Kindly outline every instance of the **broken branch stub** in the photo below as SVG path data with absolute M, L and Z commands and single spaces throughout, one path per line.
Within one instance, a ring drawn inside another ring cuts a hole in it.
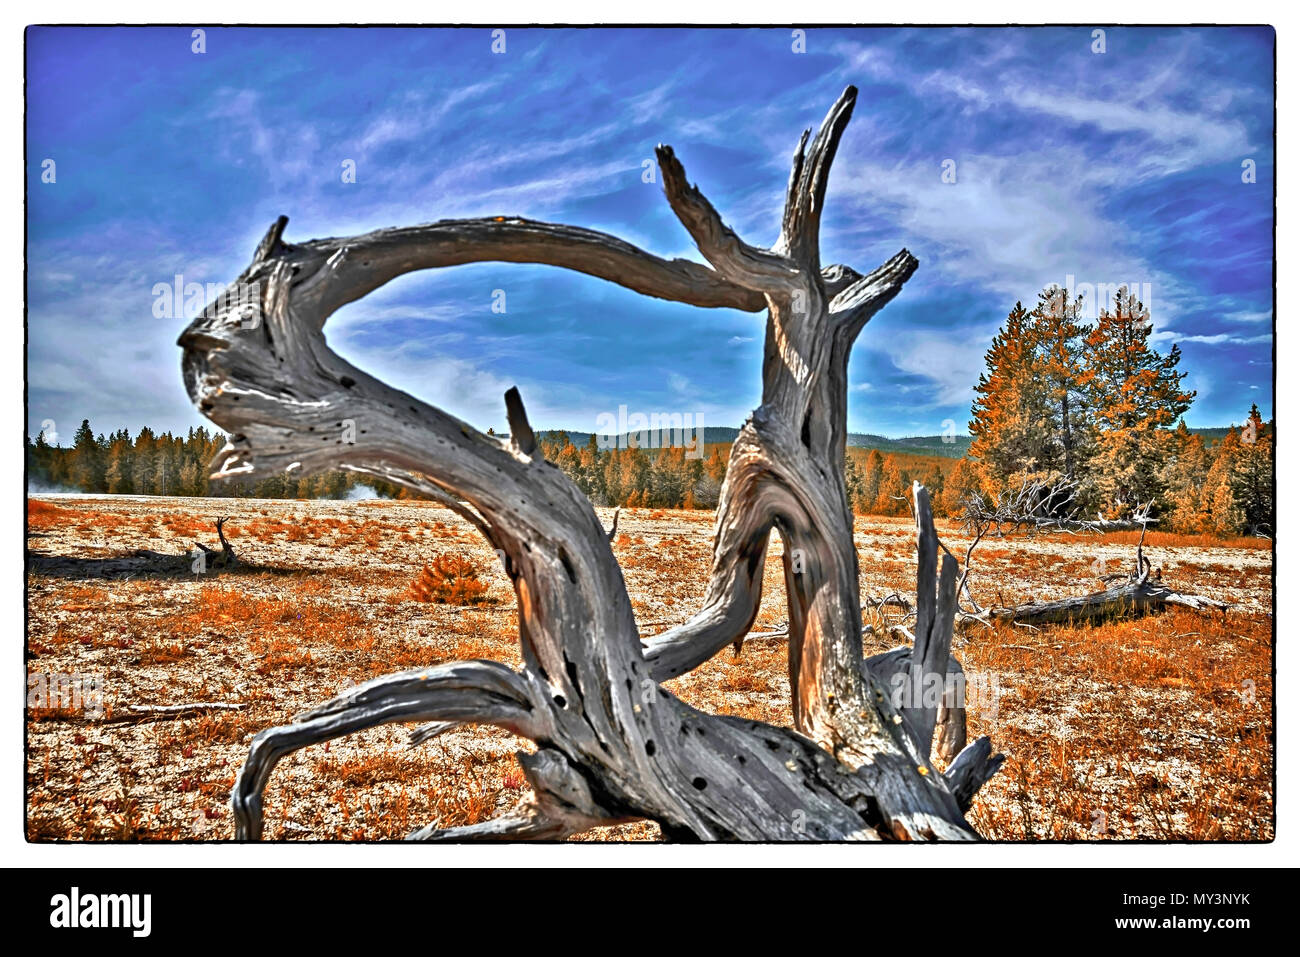
M 231 435 L 216 463 L 215 478 L 340 468 L 375 476 L 453 504 L 501 553 L 517 597 L 522 669 L 481 660 L 379 678 L 254 739 L 232 794 L 237 838 L 256 839 L 262 831 L 261 795 L 277 760 L 296 749 L 386 722 L 424 722 L 419 741 L 465 724 L 493 724 L 536 742 L 536 753 L 519 757 L 533 792 L 510 816 L 464 829 L 423 828 L 416 839 L 561 838 L 599 824 L 652 818 L 669 839 L 721 840 L 976 839 L 963 813 L 997 763 L 986 738 L 961 750 L 945 774 L 935 770 L 925 733 L 937 720 L 932 706 L 900 707 L 863 657 L 857 559 L 843 475 L 849 350 L 870 317 L 897 295 L 918 264 L 905 249 L 868 275 L 819 262 L 818 231 L 830 164 L 857 97 L 851 86 L 836 102 L 815 138 L 801 140 L 786 198 L 781 238 L 770 250 L 750 246 L 728 229 L 667 146 L 657 150 L 668 202 L 711 265 L 661 260 L 605 233 L 517 219 L 460 220 L 297 244 L 284 241 L 284 218 L 274 225 L 239 282 L 260 288 L 264 320 L 253 327 L 218 303 L 183 333 L 185 382 L 196 406 Z M 721 496 L 705 606 L 689 622 L 642 644 L 621 571 L 595 510 L 573 483 L 540 456 L 518 391 L 506 395 L 511 437 L 490 436 L 352 366 L 327 347 L 322 330 L 330 313 L 407 271 L 486 260 L 552 264 L 618 283 L 645 294 L 701 306 L 767 311 L 762 400 L 735 441 Z M 758 612 L 767 544 L 774 528 L 785 544 L 793 730 L 696 711 L 658 683 L 695 667 L 747 633 Z M 932 552 L 916 603 L 937 623 L 951 617 L 955 572 L 946 563 L 936 585 Z M 909 675 L 947 674 L 951 628 L 935 625 L 908 663 Z M 922 558 L 934 528 L 926 512 L 919 524 Z

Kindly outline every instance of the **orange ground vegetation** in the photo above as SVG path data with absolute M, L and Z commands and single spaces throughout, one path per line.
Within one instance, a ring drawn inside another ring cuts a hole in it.
M 30 503 L 28 675 L 98 675 L 105 699 L 101 718 L 58 700 L 28 700 L 27 835 L 41 841 L 229 839 L 228 793 L 253 735 L 376 675 L 473 657 L 520 665 L 513 590 L 489 546 L 452 512 L 424 502 L 220 502 L 241 561 L 235 569 L 199 575 L 165 557 L 214 538 L 212 501 L 108 498 Z M 1273 834 L 1272 557 L 1255 542 L 1163 540 L 1147 535 L 1147 554 L 1171 583 L 1233 602 L 1227 614 L 1180 611 L 1099 626 L 964 631 L 955 644 L 971 683 L 971 734 L 987 733 L 1009 759 L 972 808 L 970 821 L 992 840 L 1269 840 Z M 420 826 L 470 824 L 508 811 L 528 789 L 513 753 L 532 746 L 496 729 L 469 726 L 411 748 L 408 726 L 383 726 L 289 755 L 275 770 L 266 793 L 267 839 L 395 839 Z M 623 509 L 615 547 L 644 636 L 686 621 L 703 599 L 714 515 L 704 511 Z M 1067 536 L 992 540 L 976 551 L 971 587 L 985 603 L 1077 594 L 1096 588 L 1093 575 L 1132 563 L 1133 545 L 1125 538 Z M 779 635 L 749 639 L 739 658 L 728 651 L 665 686 L 700 710 L 790 725 L 786 643 Z M 872 599 L 915 590 L 913 531 L 907 518 L 858 518 L 855 529 L 867 622 L 878 627 L 897 619 L 898 609 L 875 610 Z M 754 630 L 778 633 L 786 624 L 780 538 L 774 536 L 764 571 L 764 596 Z M 228 701 L 241 707 L 165 718 L 133 717 L 130 705 Z M 584 840 L 655 840 L 658 827 L 642 822 L 589 831 Z M 411 589 L 438 567 L 448 590 L 443 601 L 419 599 Z M 966 543 L 955 525 L 940 522 L 940 536 L 960 556 Z M 896 642 L 879 627 L 864 637 L 868 655 Z

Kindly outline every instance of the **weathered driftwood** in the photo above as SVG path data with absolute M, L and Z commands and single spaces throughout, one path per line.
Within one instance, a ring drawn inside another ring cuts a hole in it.
M 501 553 L 518 600 L 523 667 L 519 672 L 489 661 L 455 663 L 376 679 L 255 738 L 232 795 L 237 838 L 258 838 L 262 829 L 262 792 L 277 760 L 293 750 L 386 722 L 424 722 L 420 739 L 465 724 L 492 724 L 534 741 L 538 750 L 518 757 L 534 794 L 509 817 L 466 828 L 417 830 L 417 839 L 561 838 L 589 827 L 640 818 L 655 819 L 668 839 L 720 840 L 975 839 L 963 811 L 999 763 L 986 738 L 968 745 L 942 774 L 929 759 L 938 709 L 923 696 L 896 706 L 888 686 L 863 659 L 857 559 L 843 478 L 848 353 L 867 320 L 897 294 L 918 264 L 905 249 L 865 277 L 844 266 L 821 267 L 817 241 L 829 170 L 857 94 L 851 87 L 837 100 L 811 144 L 806 131 L 795 152 L 779 240 L 770 250 L 749 246 L 727 227 L 666 146 L 656 150 L 668 202 L 711 266 L 660 259 L 601 232 L 511 218 L 455 220 L 349 238 L 287 243 L 284 216 L 273 225 L 238 283 L 260 289 L 261 321 L 216 303 L 181 335 L 186 386 L 198 408 L 230 433 L 214 478 L 341 467 L 451 499 Z M 404 272 L 484 260 L 542 263 L 573 269 L 649 295 L 702 306 L 767 312 L 762 399 L 734 444 L 718 511 L 710 583 L 701 613 L 643 644 L 606 530 L 579 489 L 541 456 L 517 390 L 506 393 L 510 437 L 489 436 L 348 364 L 327 347 L 322 329 L 329 314 Z M 691 670 L 749 631 L 758 611 L 764 560 L 772 528 L 783 536 L 789 612 L 789 668 L 795 731 L 698 711 L 663 689 L 661 680 Z M 927 495 L 918 485 L 919 554 L 916 646 L 889 660 L 912 680 L 947 674 L 957 567 L 948 556 L 939 575 Z
M 1124 617 L 1135 617 L 1162 610 L 1167 605 L 1179 605 L 1196 610 L 1226 610 L 1229 604 L 1193 594 L 1176 592 L 1161 582 L 1159 569 L 1152 580 L 1152 565 L 1143 552 L 1147 528 L 1156 521 L 1149 516 L 1153 501 L 1136 509 L 1130 517 L 1109 520 L 1099 515 L 1094 519 L 1080 515 L 1074 501 L 1078 483 L 1064 480 L 1053 483 L 1026 480 L 1019 488 L 986 501 L 978 492 L 968 497 L 965 504 L 964 527 L 972 536 L 962 565 L 964 569 L 958 591 L 967 598 L 968 608 L 957 607 L 959 622 L 989 625 L 997 621 L 1029 626 L 1050 624 L 1097 623 Z M 987 533 L 1014 530 L 1026 531 L 1032 535 L 1041 531 L 1098 532 L 1141 529 L 1132 571 L 1100 577 L 1103 583 L 1119 582 L 1101 591 L 1063 599 L 1027 603 L 1009 607 L 981 609 L 969 590 L 972 553 Z
M 1177 605 L 1199 611 L 1213 610 L 1225 611 L 1230 604 L 1197 595 L 1177 592 L 1158 581 L 1152 581 L 1148 574 L 1098 592 L 1051 601 L 1028 603 L 1006 608 L 995 608 L 988 611 L 990 621 L 1032 625 L 1106 622 L 1118 618 L 1139 616 L 1162 610 L 1169 605 Z
M 228 520 L 227 516 L 216 519 L 215 524 L 221 548 L 220 552 L 196 540 L 195 545 L 207 556 L 217 556 L 212 561 L 213 567 L 230 568 L 234 567 L 238 561 L 235 551 L 224 536 L 224 525 Z

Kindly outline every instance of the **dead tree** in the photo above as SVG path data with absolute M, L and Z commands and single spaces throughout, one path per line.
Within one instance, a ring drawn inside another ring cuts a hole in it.
M 1082 516 L 1074 503 L 1078 484 L 1072 481 L 1047 482 L 1034 480 L 1023 482 L 1020 487 L 989 500 L 975 492 L 965 500 L 964 527 L 972 537 L 965 555 L 959 591 L 970 605 L 957 611 L 963 622 L 1004 622 L 1030 626 L 1106 621 L 1118 618 L 1139 616 L 1163 609 L 1167 605 L 1178 605 L 1196 610 L 1226 610 L 1229 604 L 1197 595 L 1177 592 L 1163 582 L 1159 568 L 1152 577 L 1152 567 L 1143 550 L 1147 527 L 1157 521 L 1150 515 L 1153 501 L 1135 510 L 1130 517 L 1115 519 Z M 1085 595 L 998 608 L 981 609 L 971 594 L 968 580 L 974 551 L 985 535 L 1019 531 L 1033 535 L 1040 532 L 1093 533 L 1141 529 L 1132 572 L 1103 576 L 1099 579 L 1110 587 Z
M 417 830 L 417 839 L 561 838 L 594 826 L 635 819 L 655 819 L 668 839 L 717 840 L 976 839 L 963 814 L 999 762 L 986 738 L 967 746 L 943 773 L 929 758 L 937 709 L 925 696 L 899 708 L 863 654 L 857 558 L 843 476 L 849 351 L 868 320 L 897 294 L 918 264 L 905 249 L 868 275 L 819 262 L 819 227 L 831 164 L 857 95 L 851 86 L 835 103 L 811 143 L 806 130 L 794 154 L 779 238 L 772 248 L 752 247 L 727 227 L 666 145 L 655 150 L 668 202 L 711 266 L 663 260 L 606 233 L 515 218 L 452 220 L 347 238 L 288 243 L 283 216 L 269 230 L 238 283 L 260 290 L 261 321 L 217 303 L 182 334 L 184 381 L 197 408 L 230 433 L 214 478 L 343 467 L 450 501 L 501 553 L 518 598 L 522 670 L 487 661 L 456 663 L 376 679 L 256 737 L 231 795 L 238 839 L 257 838 L 262 830 L 262 793 L 277 759 L 296 749 L 386 722 L 435 722 L 434 731 L 467 724 L 492 724 L 534 741 L 537 752 L 518 756 L 534 794 L 511 815 L 467 828 Z M 322 327 L 330 314 L 404 272 L 479 261 L 530 262 L 573 269 L 660 299 L 767 313 L 762 398 L 734 444 L 718 510 L 710 579 L 703 607 L 691 620 L 642 644 L 622 576 L 601 523 L 582 491 L 542 457 L 517 390 L 505 394 L 511 436 L 489 436 L 350 365 L 327 347 Z M 782 535 L 789 614 L 789 669 L 795 731 L 698 711 L 666 691 L 659 682 L 693 669 L 748 632 L 758 612 L 769 533 Z M 891 663 L 918 681 L 947 673 L 957 566 L 949 556 L 938 565 L 927 515 L 919 548 L 916 644 Z
M 216 519 L 215 524 L 221 548 L 220 552 L 198 541 L 194 542 L 195 546 L 203 552 L 206 557 L 211 558 L 213 568 L 232 568 L 236 565 L 238 560 L 235 551 L 224 536 L 224 525 L 228 520 L 227 516 Z

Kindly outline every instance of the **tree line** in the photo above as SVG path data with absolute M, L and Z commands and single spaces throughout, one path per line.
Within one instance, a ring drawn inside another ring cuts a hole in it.
M 94 433 L 88 420 L 83 420 L 70 447 L 48 444 L 43 431 L 26 444 L 29 489 L 93 493 L 256 498 L 345 498 L 355 486 L 366 485 L 385 497 L 403 497 L 404 492 L 394 485 L 336 470 L 301 479 L 281 472 L 251 483 L 208 482 L 209 466 L 226 441 L 222 434 L 202 427 L 189 429 L 184 437 L 143 427 L 134 439 L 125 428 L 107 435 Z
M 1252 405 L 1244 425 L 1213 445 L 1188 429 L 1182 419 L 1196 395 L 1183 387 L 1178 346 L 1161 355 L 1151 344 L 1152 327 L 1146 306 L 1122 289 L 1094 325 L 1080 321 L 1082 296 L 1070 302 L 1065 291 L 1053 285 L 1042 292 L 1032 310 L 1017 302 L 991 343 L 972 406 L 970 451 L 960 460 L 858 448 L 846 449 L 844 464 L 848 505 L 858 514 L 907 515 L 910 483 L 921 480 L 941 514 L 958 517 L 972 493 L 992 497 L 1030 481 L 1075 482 L 1075 502 L 1088 513 L 1118 518 L 1151 501 L 1162 530 L 1223 535 L 1272 533 L 1274 428 Z M 346 497 L 360 484 L 390 498 L 421 497 L 395 485 L 339 470 L 298 478 L 282 472 L 251 483 L 208 483 L 208 466 L 226 440 L 220 433 L 194 427 L 184 437 L 142 428 L 134 439 L 125 431 L 95 435 L 84 419 L 69 448 L 48 445 L 43 434 L 28 442 L 29 486 L 97 493 L 313 499 Z M 702 458 L 681 447 L 600 449 L 594 435 L 580 448 L 562 432 L 539 441 L 545 457 L 565 472 L 596 506 L 714 509 L 726 474 L 729 448 L 718 443 Z
M 422 498 L 393 484 L 336 470 L 301 479 L 282 473 L 248 483 L 208 482 L 209 466 L 225 442 L 224 435 L 199 426 L 181 436 L 144 427 L 134 439 L 126 430 L 96 435 L 84 419 L 69 447 L 49 445 L 42 432 L 27 444 L 28 481 L 33 490 L 76 491 L 89 493 L 310 499 L 345 498 L 356 485 L 368 485 L 383 497 Z M 727 468 L 729 447 L 724 444 L 709 445 L 707 456 L 689 455 L 685 447 L 599 449 L 595 435 L 579 448 L 563 432 L 539 441 L 544 456 L 565 472 L 596 506 L 703 509 L 716 508 Z M 846 455 L 845 466 L 851 506 L 860 513 L 906 514 L 903 496 L 913 477 L 920 478 L 937 496 L 944 485 L 940 458 L 880 453 L 876 450 L 851 449 Z

